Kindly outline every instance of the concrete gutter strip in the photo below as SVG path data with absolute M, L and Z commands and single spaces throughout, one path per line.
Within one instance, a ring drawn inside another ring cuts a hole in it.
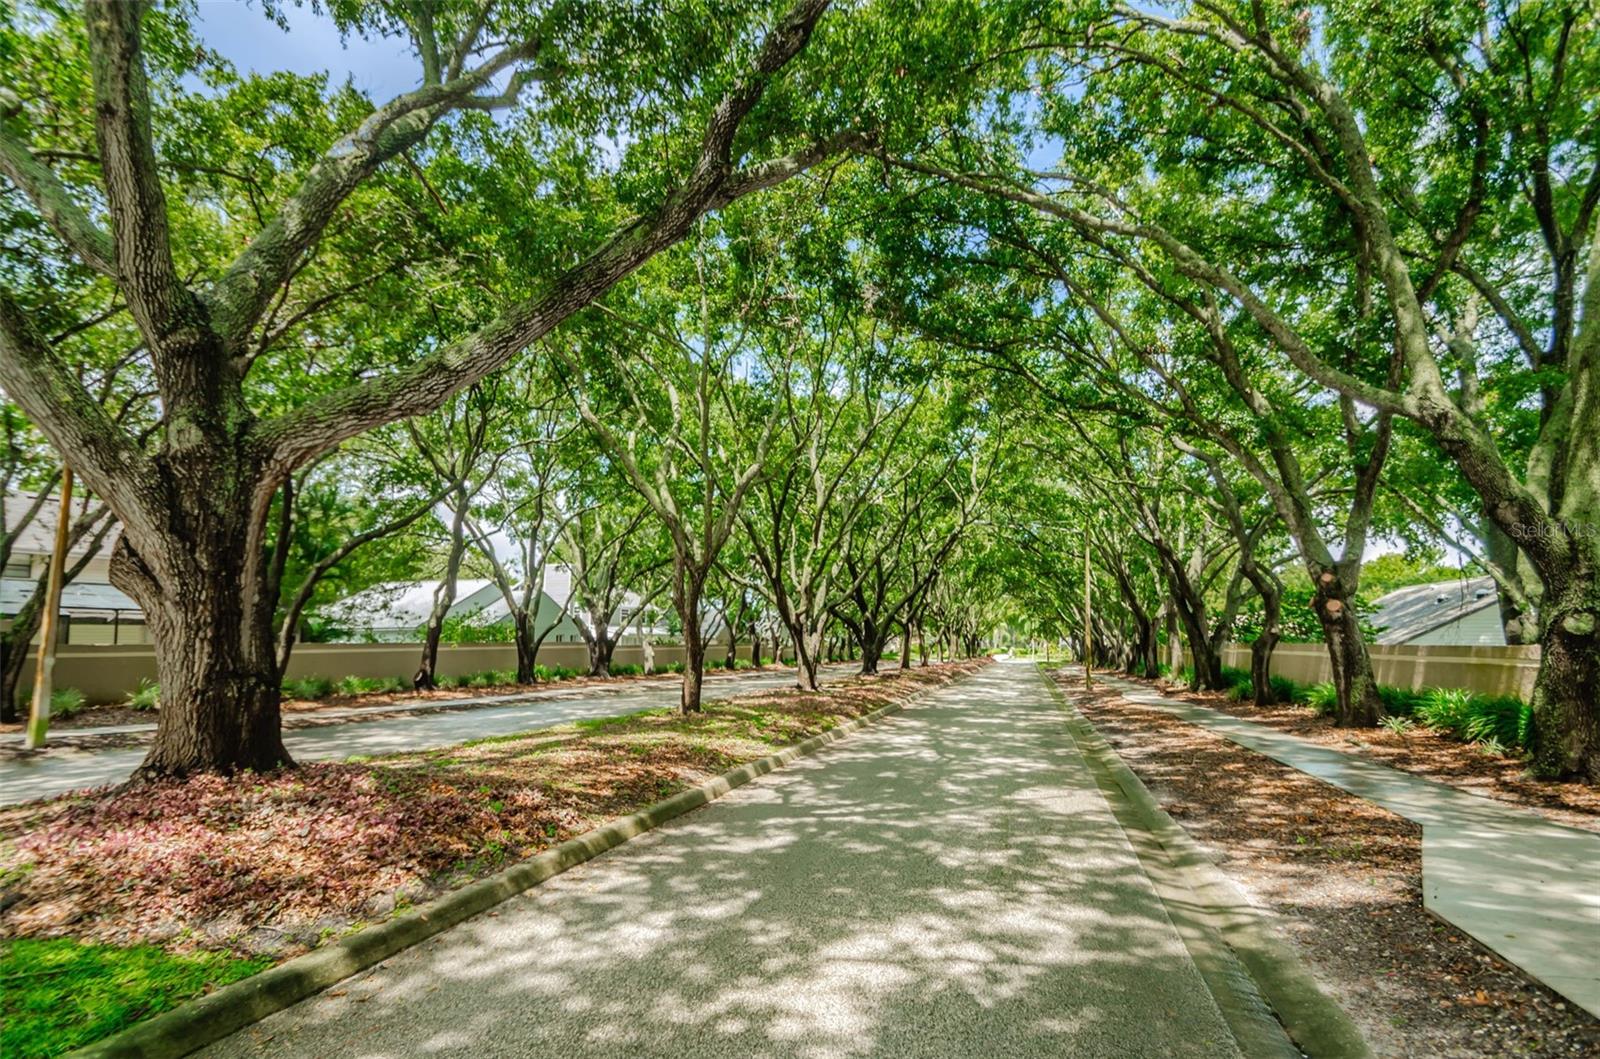
M 1273 932 L 1271 914 L 1252 904 L 1244 894 L 1162 808 L 1144 784 L 1086 718 L 1066 699 L 1057 683 L 1040 667 L 1065 715 L 1067 725 L 1092 769 L 1114 788 L 1113 809 L 1125 825 L 1132 824 L 1129 835 L 1146 864 L 1169 911 L 1208 984 L 1222 989 L 1217 1002 L 1247 1055 L 1282 1054 L 1281 1037 L 1262 1024 L 1262 1016 L 1273 1016 L 1299 1049 L 1314 1059 L 1369 1059 L 1374 1054 L 1349 1015 L 1323 991 L 1290 944 Z
M 176 1059 L 294 1004 L 662 824 L 709 803 L 740 786 L 842 738 L 904 707 L 904 701 L 890 704 L 776 752 L 723 773 L 705 783 L 557 845 L 510 868 L 430 901 L 411 912 L 375 925 L 235 983 L 68 1054 L 67 1059 Z

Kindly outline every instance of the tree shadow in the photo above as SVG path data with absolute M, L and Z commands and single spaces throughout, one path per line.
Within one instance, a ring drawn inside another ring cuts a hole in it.
M 999 664 L 866 732 L 616 850 L 333 989 L 215 1045 L 203 1055 L 411 1056 L 482 1055 L 637 1056 L 1227 1056 L 1237 1048 L 1143 871 L 1032 669 Z

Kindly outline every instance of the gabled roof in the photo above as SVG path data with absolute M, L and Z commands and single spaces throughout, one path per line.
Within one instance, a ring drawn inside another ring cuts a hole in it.
M 1492 578 L 1484 577 L 1411 586 L 1398 589 L 1375 600 L 1369 620 L 1378 630 L 1377 644 L 1400 644 L 1409 642 L 1439 627 L 1489 607 L 1497 606 L 1497 592 Z
M 353 629 L 415 628 L 426 622 L 432 611 L 435 590 L 441 582 L 435 581 L 380 583 L 322 608 L 322 617 Z M 461 579 L 457 581 L 455 601 L 449 613 L 453 616 L 476 614 L 489 603 L 495 590 L 492 582 L 486 579 Z
M 47 556 L 53 552 L 59 506 L 59 496 L 51 495 L 41 504 L 35 517 L 26 525 L 17 530 L 24 516 L 38 494 L 11 490 L 5 497 L 5 520 L 7 533 L 16 533 L 11 553 L 14 558 L 33 556 Z M 121 529 L 117 529 L 107 534 L 97 554 L 99 558 L 109 558 Z M 69 551 L 70 556 L 81 556 L 86 550 L 85 542 L 81 542 Z M 75 517 L 83 510 L 80 500 L 75 496 L 70 510 Z
M 110 620 L 114 614 L 121 620 L 142 620 L 142 613 L 137 603 L 120 591 L 108 584 L 82 581 L 74 581 L 62 587 L 62 612 L 73 618 L 99 618 Z M 8 616 L 16 614 L 37 589 L 37 582 L 30 579 L 0 579 L 0 613 Z

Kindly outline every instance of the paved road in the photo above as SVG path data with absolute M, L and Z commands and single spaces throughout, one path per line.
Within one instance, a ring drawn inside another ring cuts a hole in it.
M 678 701 L 678 683 L 651 682 L 648 686 L 622 691 L 591 687 L 523 703 L 286 731 L 285 745 L 297 761 L 341 760 L 352 755 L 371 755 L 451 745 L 469 740 L 536 729 L 580 718 L 613 715 L 672 705 Z M 145 748 L 90 750 L 57 747 L 40 756 L 0 761 L 0 806 L 125 780 L 144 758 Z M 758 689 L 790 686 L 794 679 L 791 673 L 722 676 L 705 681 L 703 697 L 713 699 Z M 835 666 L 824 670 L 823 680 L 839 680 L 855 671 L 853 666 Z
M 416 1056 L 843 1057 L 1237 1057 L 1238 1048 L 1032 665 L 1000 663 L 872 728 L 621 847 L 328 991 L 210 1047 L 201 1055 L 387 1059 Z

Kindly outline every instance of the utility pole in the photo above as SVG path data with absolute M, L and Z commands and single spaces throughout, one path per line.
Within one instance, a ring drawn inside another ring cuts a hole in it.
M 1084 534 L 1084 556 L 1085 570 L 1084 593 L 1084 676 L 1086 691 L 1093 688 L 1091 668 L 1092 650 L 1092 576 L 1089 534 Z
M 68 536 L 73 479 L 71 467 L 63 466 L 55 541 L 49 564 L 45 607 L 41 623 L 35 678 L 32 692 L 31 709 L 25 744 L 28 749 L 39 749 L 44 745 L 49 723 L 56 649 L 57 629 Z

